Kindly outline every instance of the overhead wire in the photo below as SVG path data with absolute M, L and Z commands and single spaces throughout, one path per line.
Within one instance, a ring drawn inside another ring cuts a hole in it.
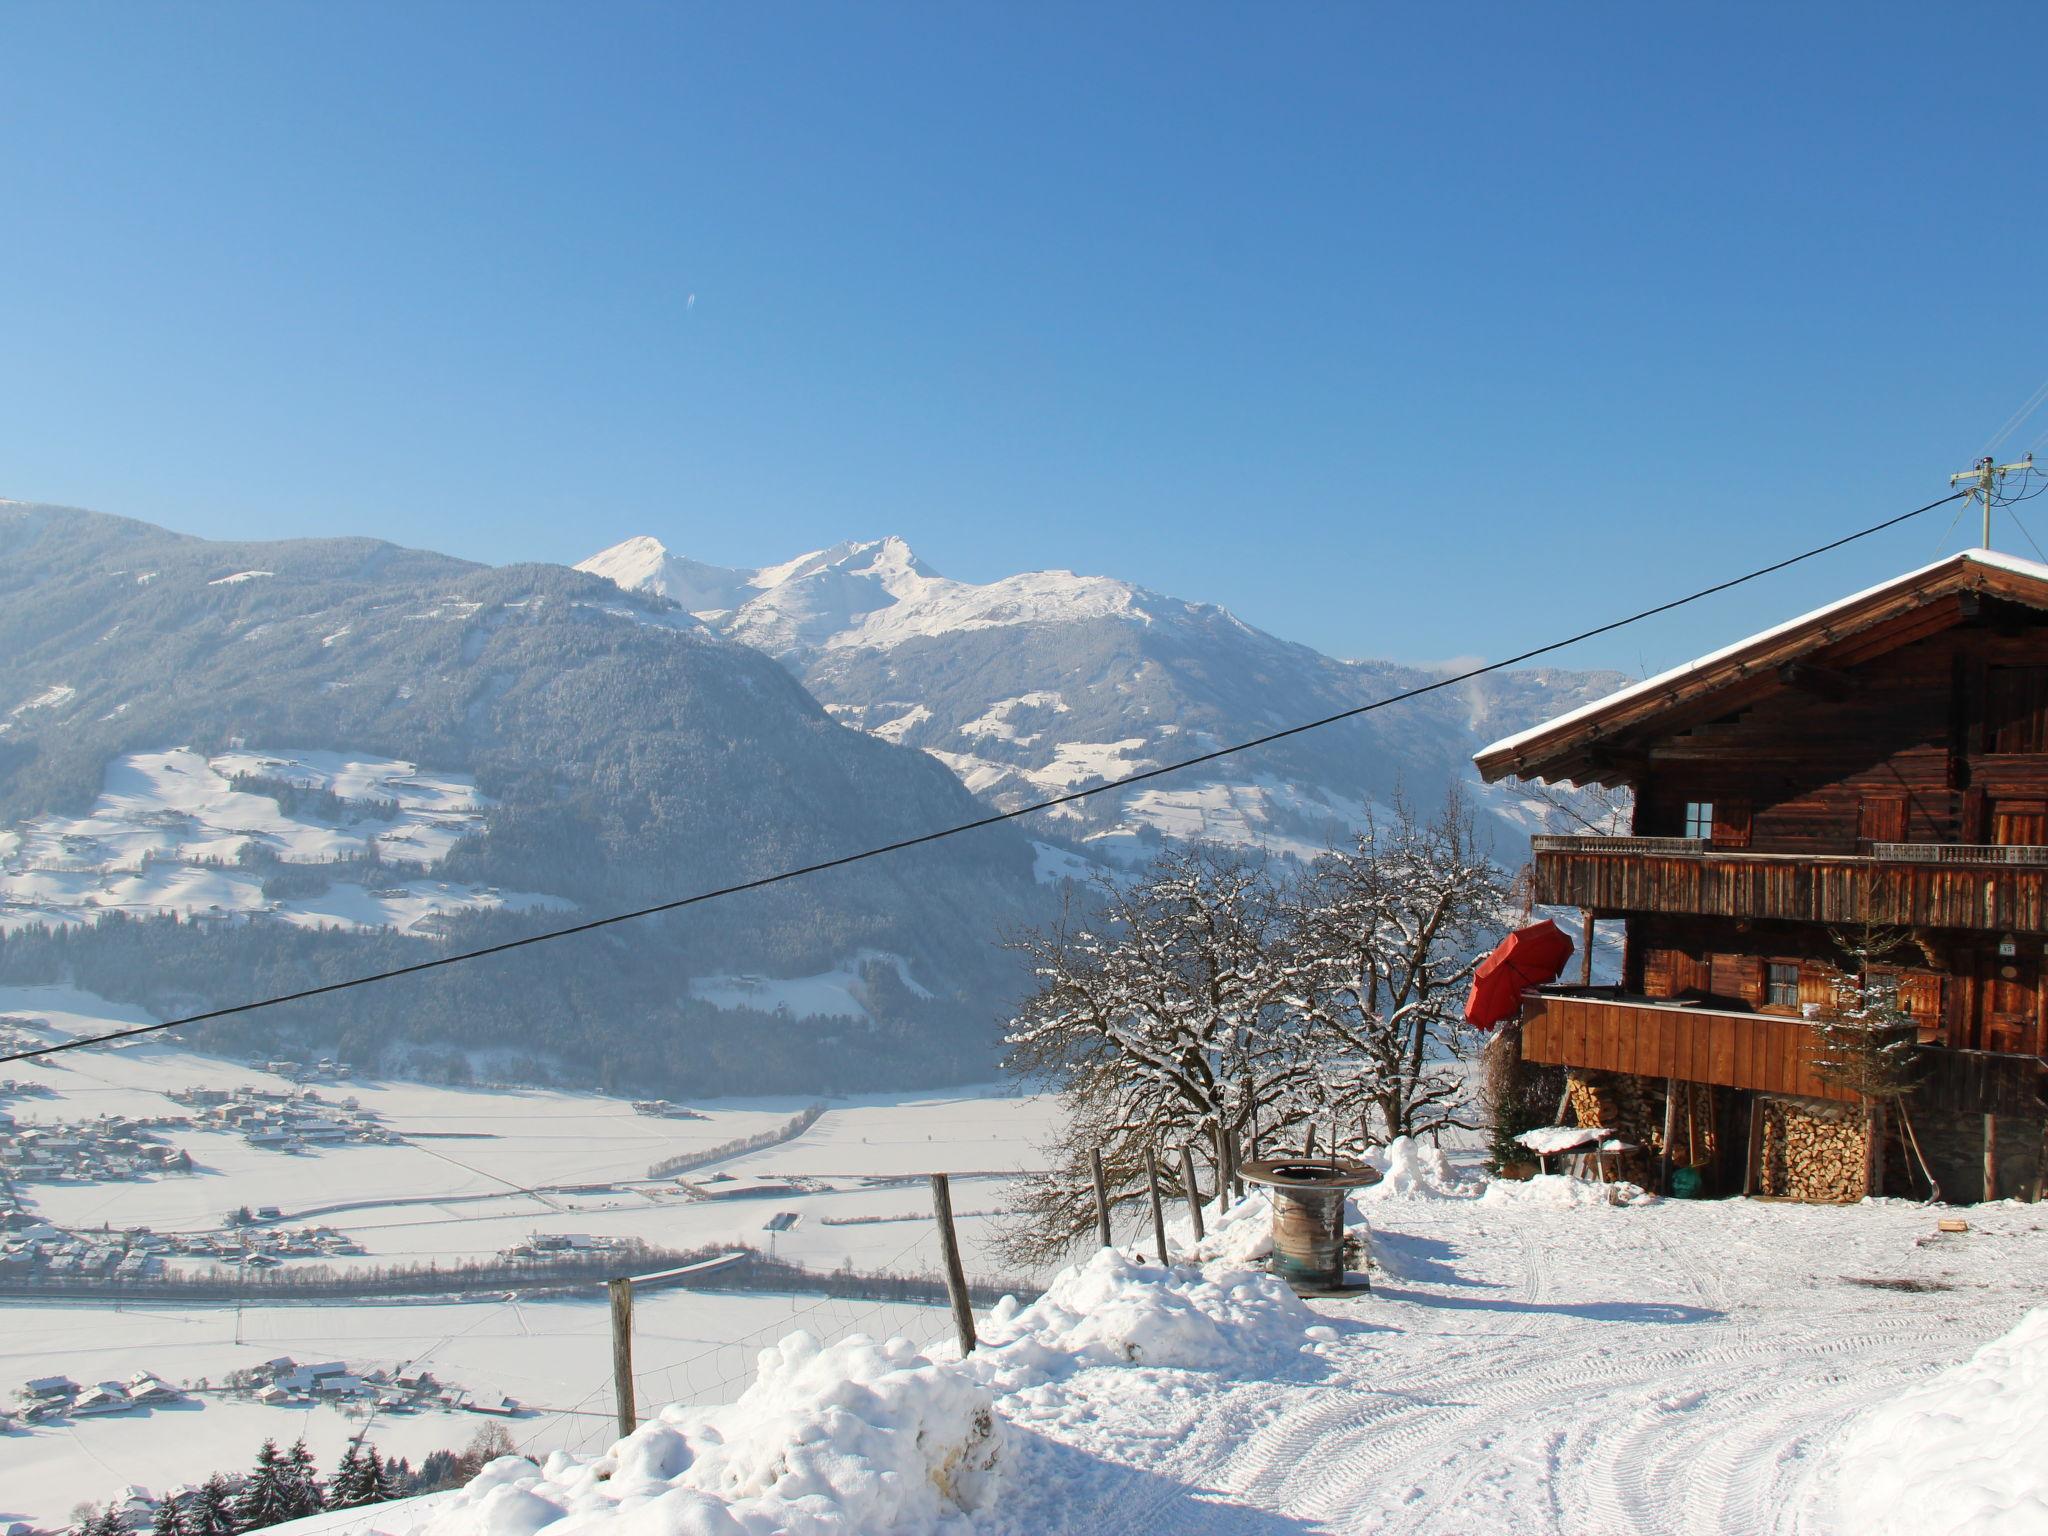
M 2044 402 L 2048 402 L 2048 380 L 2044 380 L 1985 446 L 1981 451 L 1981 455 L 1992 455 Z
M 1717 595 L 1883 532 L 1968 494 L 1958 490 L 1921 506 L 1750 571 L 1490 663 L 1482 664 L 1349 708 L 1162 765 L 916 835 L 647 906 L 351 978 L 162 1021 L 67 1040 L 0 1056 L 0 1064 L 52 1056 L 333 994 L 580 935 L 778 885 L 912 849 L 1124 789 L 1341 723 L 1541 657 Z

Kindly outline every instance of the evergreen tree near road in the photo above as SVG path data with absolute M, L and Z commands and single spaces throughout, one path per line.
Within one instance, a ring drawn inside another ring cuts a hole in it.
M 182 1499 L 167 1495 L 158 1504 L 151 1526 L 151 1536 L 185 1536 L 185 1529 L 182 1520 Z

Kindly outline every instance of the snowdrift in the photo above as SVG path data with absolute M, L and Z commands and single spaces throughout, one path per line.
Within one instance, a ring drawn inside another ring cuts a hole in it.
M 1334 1334 L 1277 1278 L 1232 1270 L 1160 1269 L 1105 1250 L 1060 1274 L 1045 1295 L 1027 1307 L 1006 1298 L 984 1325 L 984 1346 L 968 1359 L 934 1359 L 899 1337 L 883 1343 L 858 1335 L 826 1347 L 800 1331 L 761 1353 L 757 1379 L 733 1405 L 706 1409 L 670 1408 L 594 1460 L 556 1452 L 540 1467 L 516 1456 L 496 1460 L 416 1528 L 419 1536 L 864 1536 L 963 1536 L 999 1493 L 1008 1449 L 1000 1399 L 1097 1367 L 1213 1369 L 1290 1361 Z
M 1939 1374 L 1858 1420 L 1841 1443 L 1839 1495 L 1843 1528 L 1872 1536 L 2037 1536 L 2048 1527 L 2048 1395 L 2048 1308 L 2041 1308 L 1966 1361 Z

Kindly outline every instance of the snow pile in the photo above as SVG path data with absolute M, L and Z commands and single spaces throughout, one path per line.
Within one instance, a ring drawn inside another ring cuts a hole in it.
M 2048 1308 L 2034 1310 L 2014 1329 L 1970 1357 L 1861 1418 L 1842 1443 L 1839 1486 L 1844 1528 L 1874 1536 L 2003 1536 L 2048 1531 L 2048 1460 L 2040 1453 L 2048 1441 Z
M 556 1451 L 541 1468 L 514 1456 L 495 1461 L 416 1529 L 416 1536 L 859 1536 L 967 1536 L 972 1514 L 995 1501 L 1008 1451 L 998 1399 L 1065 1380 L 1090 1367 L 1256 1370 L 1293 1362 L 1335 1336 L 1281 1281 L 1259 1273 L 1145 1266 L 1107 1249 L 1058 1276 L 1044 1297 L 1026 1307 L 1007 1297 L 982 1327 L 983 1347 L 965 1361 L 933 1361 L 908 1342 L 855 1336 L 827 1347 L 800 1331 L 761 1353 L 758 1379 L 732 1406 L 704 1409 L 671 1408 L 594 1460 Z
M 1630 1181 L 1615 1181 L 1605 1184 L 1555 1174 L 1539 1175 L 1523 1181 L 1501 1180 L 1488 1183 L 1481 1197 L 1482 1203 L 1568 1209 L 1602 1205 L 1639 1205 L 1653 1203 L 1656 1197 Z
M 734 1405 L 706 1410 L 671 1408 L 592 1461 L 556 1451 L 541 1469 L 516 1456 L 495 1460 L 419 1529 L 420 1536 L 577 1536 L 606 1529 L 646 1536 L 848 1536 L 885 1531 L 905 1536 L 950 1536 L 968 1530 L 967 1514 L 990 1499 L 1002 1459 L 1002 1434 L 989 1391 L 956 1365 L 935 1364 L 901 1338 L 882 1344 L 858 1335 L 826 1347 L 799 1331 L 761 1353 L 759 1376 Z
M 1216 1265 L 1241 1268 L 1261 1263 L 1272 1253 L 1272 1210 L 1268 1194 L 1255 1186 L 1246 1199 L 1227 1205 L 1220 1201 L 1210 1202 L 1203 1210 L 1205 1234 L 1199 1244 L 1193 1240 L 1192 1226 L 1185 1216 L 1168 1223 L 1168 1243 L 1186 1262 L 1204 1266 Z
M 1219 1267 L 1166 1269 L 1135 1263 L 1113 1249 L 1102 1249 L 1085 1263 L 1062 1271 L 1044 1296 L 1026 1308 L 1005 1297 L 982 1328 L 983 1346 L 967 1367 L 1005 1392 L 1091 1366 L 1120 1365 L 1198 1369 L 1247 1364 L 1300 1353 L 1305 1330 L 1320 1321 L 1283 1281 L 1265 1274 Z
M 1402 1135 L 1381 1150 L 1368 1155 L 1368 1161 L 1383 1173 L 1380 1182 L 1359 1192 L 1359 1198 L 1368 1201 L 1392 1199 L 1470 1199 L 1480 1196 L 1487 1186 L 1482 1182 L 1459 1181 L 1440 1146 Z

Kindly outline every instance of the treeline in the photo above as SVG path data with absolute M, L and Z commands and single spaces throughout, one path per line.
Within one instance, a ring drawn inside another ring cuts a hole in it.
M 263 796 L 274 800 L 283 812 L 290 816 L 344 823 L 365 819 L 391 821 L 397 817 L 400 807 L 396 799 L 350 799 L 322 787 L 301 784 L 273 776 L 250 773 L 237 773 L 229 777 L 230 788 L 237 792 Z
M 630 1269 L 644 1272 L 681 1267 L 735 1253 L 743 1255 L 735 1264 L 658 1282 L 662 1286 L 712 1291 L 815 1292 L 858 1299 L 943 1304 L 947 1298 L 939 1277 L 863 1273 L 848 1268 L 824 1273 L 772 1258 L 754 1249 L 725 1247 L 677 1251 L 636 1246 L 558 1259 L 523 1261 L 483 1261 L 443 1267 L 433 1263 L 345 1272 L 318 1265 L 296 1272 L 280 1270 L 228 1279 L 170 1274 L 151 1279 L 65 1276 L 60 1281 L 0 1280 L 0 1298 L 95 1297 L 200 1303 L 250 1301 L 271 1303 L 342 1298 L 359 1299 L 486 1292 L 509 1289 L 589 1289 Z M 1026 1298 L 1037 1294 L 1036 1287 L 988 1281 L 971 1285 L 978 1299 L 990 1304 L 1006 1293 Z
M 343 1510 L 458 1487 L 469 1481 L 489 1461 L 517 1452 L 502 1424 L 482 1425 L 465 1450 L 432 1452 L 416 1470 L 406 1459 L 381 1457 L 373 1442 L 352 1439 L 325 1480 L 303 1438 L 280 1450 L 274 1439 L 264 1439 L 248 1472 L 235 1477 L 217 1471 L 178 1495 L 166 1495 L 157 1505 L 150 1536 L 233 1536 L 332 1510 Z M 84 1505 L 73 1510 L 72 1536 L 134 1536 L 117 1507 Z
M 646 1177 L 659 1178 L 722 1161 L 732 1157 L 791 1140 L 808 1129 L 826 1112 L 827 1105 L 820 1103 L 808 1107 L 779 1128 L 736 1139 L 708 1148 L 662 1160 L 649 1167 Z

